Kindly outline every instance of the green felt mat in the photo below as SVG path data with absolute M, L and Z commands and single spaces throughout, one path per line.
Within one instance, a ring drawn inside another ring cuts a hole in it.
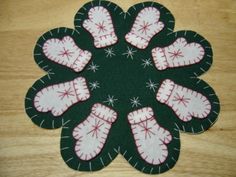
M 210 128 L 216 122 L 220 108 L 219 101 L 213 89 L 205 82 L 197 77 L 208 71 L 212 63 L 213 52 L 210 44 L 206 39 L 196 32 L 187 30 L 181 31 L 174 31 L 175 20 L 170 11 L 160 4 L 152 2 L 145 2 L 134 5 L 126 12 L 112 2 L 95 0 L 87 3 L 76 13 L 74 20 L 75 30 L 64 27 L 53 29 L 43 34 L 37 41 L 34 51 L 34 58 L 39 67 L 45 71 L 46 75 L 36 81 L 26 94 L 25 103 L 25 110 L 32 122 L 41 127 L 47 129 L 61 128 L 61 154 L 65 162 L 70 168 L 80 171 L 95 171 L 104 168 L 120 153 L 135 168 L 143 173 L 154 174 L 162 173 L 174 167 L 178 159 L 180 151 L 180 143 L 179 132 L 186 132 L 192 134 L 200 133 Z

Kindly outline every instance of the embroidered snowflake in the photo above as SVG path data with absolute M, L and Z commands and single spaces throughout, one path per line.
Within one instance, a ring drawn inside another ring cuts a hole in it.
M 92 91 L 98 88 L 100 88 L 99 84 L 96 80 L 95 82 L 91 82 L 89 83 L 91 90 Z
M 115 54 L 112 48 L 107 48 L 106 50 L 105 48 L 106 57 L 108 57 L 113 58 L 111 57 L 115 56 Z
M 125 52 L 121 55 L 125 55 L 128 59 L 129 58 L 133 59 L 133 57 L 135 53 L 136 52 L 138 52 L 132 48 L 131 49 L 128 45 L 127 48 L 126 52 Z
M 120 153 L 135 168 L 144 173 L 155 174 L 162 173 L 174 167 L 178 159 L 180 151 L 180 131 L 191 133 L 200 133 L 211 127 L 216 120 L 220 109 L 219 101 L 213 89 L 205 82 L 197 77 L 209 70 L 212 63 L 212 50 L 208 41 L 198 34 L 192 31 L 173 31 L 175 22 L 171 12 L 160 4 L 152 2 L 146 2 L 134 5 L 126 13 L 117 5 L 108 1 L 95 0 L 87 3 L 78 11 L 75 17 L 75 29 L 63 28 L 57 28 L 49 31 L 41 36 L 35 45 L 34 56 L 36 62 L 47 74 L 34 83 L 26 95 L 25 104 L 26 113 L 35 124 L 43 128 L 53 129 L 62 127 L 60 151 L 65 163 L 71 168 L 81 171 L 94 171 L 104 168 Z
M 147 66 L 152 66 L 152 62 L 151 59 L 145 59 L 141 60 L 144 62 L 142 64 L 145 69 Z
M 154 92 L 155 92 L 158 84 L 154 83 L 149 79 L 148 83 L 147 81 L 146 83 L 146 87 L 153 91 Z
M 139 97 L 134 97 L 131 99 L 130 100 L 132 107 L 136 107 L 141 106 L 141 104 L 139 100 Z
M 115 96 L 112 96 L 108 95 L 107 99 L 104 101 L 103 102 L 108 104 L 108 105 L 113 107 L 114 106 L 114 102 L 118 100 L 113 97 Z
M 92 62 L 90 66 L 89 64 L 88 70 L 90 70 L 94 72 L 96 72 L 98 69 L 100 67 Z

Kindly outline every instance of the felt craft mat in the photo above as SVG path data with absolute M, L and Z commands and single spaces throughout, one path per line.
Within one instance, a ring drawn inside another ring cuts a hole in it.
M 70 168 L 80 171 L 94 171 L 102 169 L 108 165 L 120 154 L 124 157 L 131 166 L 144 173 L 153 174 L 163 173 L 174 167 L 180 154 L 180 132 L 185 132 L 191 134 L 197 134 L 205 131 L 211 127 L 217 119 L 220 109 L 219 101 L 213 89 L 204 81 L 198 78 L 208 70 L 212 64 L 213 53 L 211 45 L 204 37 L 193 31 L 186 30 L 180 31 L 174 31 L 175 19 L 169 10 L 162 5 L 154 2 L 145 2 L 134 5 L 125 12 L 113 2 L 96 0 L 86 3 L 76 14 L 74 20 L 75 29 L 63 27 L 50 30 L 42 35 L 35 44 L 34 57 L 36 64 L 45 71 L 46 75 L 36 81 L 26 94 L 25 105 L 25 110 L 32 122 L 42 128 L 49 129 L 61 128 L 61 142 L 60 147 L 62 158 Z

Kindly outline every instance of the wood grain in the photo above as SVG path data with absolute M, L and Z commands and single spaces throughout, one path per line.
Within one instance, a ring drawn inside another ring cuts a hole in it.
M 56 130 L 44 130 L 37 127 L 28 119 L 24 111 L 24 97 L 28 88 L 32 85 L 35 80 L 45 74 L 34 62 L 32 55 L 33 49 L 36 41 L 41 34 L 52 28 L 63 26 L 73 28 L 73 17 L 77 10 L 87 1 L 83 0 L 49 0 L 26 0 L 22 1 L 12 0 L 0 0 L 0 7 L 0 119 L 0 177 L 21 177 L 25 176 L 44 177 L 80 176 L 93 177 L 115 177 L 148 176 L 139 172 L 131 167 L 122 156 L 118 156 L 109 166 L 99 172 L 91 173 L 84 173 L 75 171 L 67 167 L 61 157 L 59 149 L 60 133 L 60 129 Z M 174 15 L 176 19 L 176 25 L 175 30 L 190 29 L 198 32 L 208 39 L 212 44 L 214 51 L 214 63 L 210 71 L 202 77 L 206 81 L 213 87 L 218 94 L 221 102 L 221 111 L 218 122 L 208 131 L 200 135 L 193 136 L 184 134 L 181 134 L 181 140 L 182 144 L 180 158 L 176 166 L 168 172 L 159 176 L 168 177 L 176 176 L 187 177 L 191 176 L 194 177 L 200 176 L 209 177 L 221 177 L 236 176 L 236 100 L 236 0 L 161 0 L 159 2 L 166 6 Z M 126 10 L 132 5 L 142 1 L 134 0 L 124 1 L 116 0 L 111 0 Z

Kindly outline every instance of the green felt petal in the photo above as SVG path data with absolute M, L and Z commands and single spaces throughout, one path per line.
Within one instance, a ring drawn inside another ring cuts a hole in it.
M 38 40 L 35 45 L 34 52 L 35 53 L 33 53 L 36 64 L 45 71 L 47 72 L 60 73 L 64 72 L 65 73 L 73 72 L 73 70 L 64 66 L 54 62 L 48 59 L 45 55 L 43 51 L 43 46 L 44 44 L 47 40 L 56 38 L 61 39 L 66 36 L 68 36 L 72 37 L 77 45 L 82 49 L 84 49 L 83 44 L 81 47 L 80 37 L 77 31 L 69 28 L 64 27 L 60 27 L 51 30 L 43 34 Z
M 72 132 L 74 128 L 86 118 L 89 114 L 89 112 L 86 114 L 80 113 L 81 110 L 86 107 L 90 110 L 88 107 L 83 105 L 80 110 L 77 110 L 77 114 L 70 115 L 70 120 L 66 126 L 62 127 L 61 138 L 60 148 L 62 157 L 66 164 L 71 168 L 75 170 L 82 171 L 96 171 L 101 169 L 110 164 L 113 159 L 115 159 L 118 154 L 117 150 L 118 144 L 114 139 L 115 134 L 111 132 L 114 132 L 114 127 L 112 127 L 105 144 L 101 152 L 94 158 L 88 161 L 80 160 L 76 154 L 74 149 L 76 141 L 75 140 L 72 136 Z
M 169 170 L 174 167 L 178 160 L 180 152 L 180 143 L 179 136 L 177 136 L 173 137 L 175 138 L 169 146 L 168 149 L 169 154 L 165 162 L 159 165 L 152 165 L 147 163 L 142 159 L 138 153 L 134 144 L 130 142 L 130 146 L 125 148 L 121 148 L 120 152 L 123 156 L 128 162 L 132 166 L 141 172 L 148 174 L 158 174 L 163 173 Z
M 166 113 L 166 116 L 170 117 L 177 127 L 177 128 L 183 132 L 188 132 L 186 133 L 194 134 L 201 133 L 209 129 L 217 120 L 220 110 L 220 103 L 218 98 L 215 92 L 214 91 L 207 83 L 200 79 L 196 78 L 187 79 L 183 77 L 173 80 L 173 81 L 178 84 L 200 93 L 206 97 L 209 101 L 211 105 L 211 110 L 207 117 L 202 119 L 192 117 L 194 118 L 188 122 L 184 122 L 178 118 L 178 116 L 167 106 L 163 104 L 159 103 L 158 102 L 158 107 L 164 112 Z
M 175 20 L 173 15 L 172 14 L 167 8 L 160 4 L 155 2 L 149 1 L 150 2 L 146 1 L 148 2 L 144 2 L 136 4 L 130 7 L 124 16 L 124 18 L 126 25 L 125 24 L 126 29 L 126 33 L 130 30 L 138 14 L 143 8 L 148 7 L 153 7 L 157 9 L 160 13 L 160 17 L 159 21 L 163 22 L 164 24 L 164 28 L 152 38 L 146 50 L 147 51 L 155 47 L 155 45 L 161 43 L 161 41 L 159 41 L 159 37 L 162 36 L 166 36 L 171 33 L 173 32 L 175 24 Z
M 178 160 L 180 152 L 180 140 L 179 131 L 174 123 L 168 120 L 167 121 L 168 117 L 166 117 L 162 116 L 161 111 L 161 110 L 156 107 L 154 107 L 154 111 L 156 120 L 159 125 L 164 128 L 168 130 L 172 136 L 172 141 L 167 146 L 168 151 L 168 155 L 165 161 L 162 163 L 158 165 L 153 165 L 148 163 L 143 159 L 141 157 L 139 153 L 135 144 L 133 135 L 131 132 L 130 124 L 125 131 L 127 133 L 123 133 L 123 137 L 120 148 L 120 152 L 123 156 L 130 164 L 131 165 L 138 170 L 144 173 L 151 174 L 157 174 L 162 173 L 174 167 L 174 166 Z
M 94 0 L 96 1 L 91 1 L 85 4 L 84 5 L 84 6 L 79 9 L 74 18 L 74 24 L 76 31 L 79 31 L 79 33 L 85 32 L 88 34 L 83 33 L 83 38 L 86 39 L 85 41 L 89 43 L 91 43 L 91 48 L 94 48 L 93 43 L 93 38 L 91 34 L 85 29 L 84 29 L 82 24 L 84 20 L 88 19 L 88 13 L 90 9 L 96 6 L 101 6 L 107 9 L 109 12 L 111 16 L 115 31 L 115 32 L 119 39 L 118 40 L 121 38 L 123 38 L 125 31 L 123 30 L 124 28 L 124 21 L 122 17 L 125 14 L 121 8 L 117 5 L 116 4 L 109 1 L 103 1 Z
M 28 116 L 31 120 L 33 123 L 42 128 L 49 129 L 54 129 L 59 128 L 66 124 L 68 121 L 68 119 L 64 115 L 57 117 L 55 117 L 49 112 L 46 113 L 38 112 L 34 106 L 34 99 L 36 94 L 42 89 L 50 85 L 56 84 L 61 81 L 57 80 L 59 79 L 54 79 L 56 78 L 55 73 L 50 72 L 50 73 L 41 78 L 34 83 L 29 89 L 26 95 L 25 100 L 25 110 Z
M 156 47 L 165 47 L 171 44 L 178 38 L 185 38 L 188 43 L 192 43 L 193 42 L 197 43 L 201 45 L 205 51 L 205 53 L 203 58 L 199 63 L 191 64 L 193 65 L 184 66 L 173 68 L 169 68 L 165 70 L 161 71 L 161 72 L 167 76 L 170 75 L 179 75 L 180 78 L 181 76 L 188 77 L 197 77 L 203 74 L 208 71 L 212 64 L 212 59 L 213 55 L 212 48 L 209 42 L 203 37 L 194 31 L 185 30 L 183 31 L 178 31 L 171 33 L 170 33 L 166 36 L 160 36 L 159 40 L 156 45 Z
M 70 79 L 68 79 L 67 75 L 58 74 L 58 73 L 49 72 L 49 73 L 36 81 L 29 89 L 26 95 L 25 100 L 25 110 L 27 114 L 32 121 L 34 123 L 40 127 L 42 128 L 49 129 L 54 129 L 59 128 L 66 124 L 71 114 L 73 115 L 76 112 L 73 110 L 77 110 L 77 106 L 87 101 L 83 101 L 72 105 L 68 110 L 61 115 L 56 117 L 52 115 L 51 111 L 45 113 L 37 111 L 34 105 L 34 99 L 37 93 L 44 88 L 52 85 L 57 84 L 63 83 L 74 79 L 78 77 L 78 75 L 74 74 L 75 75 L 71 75 Z

